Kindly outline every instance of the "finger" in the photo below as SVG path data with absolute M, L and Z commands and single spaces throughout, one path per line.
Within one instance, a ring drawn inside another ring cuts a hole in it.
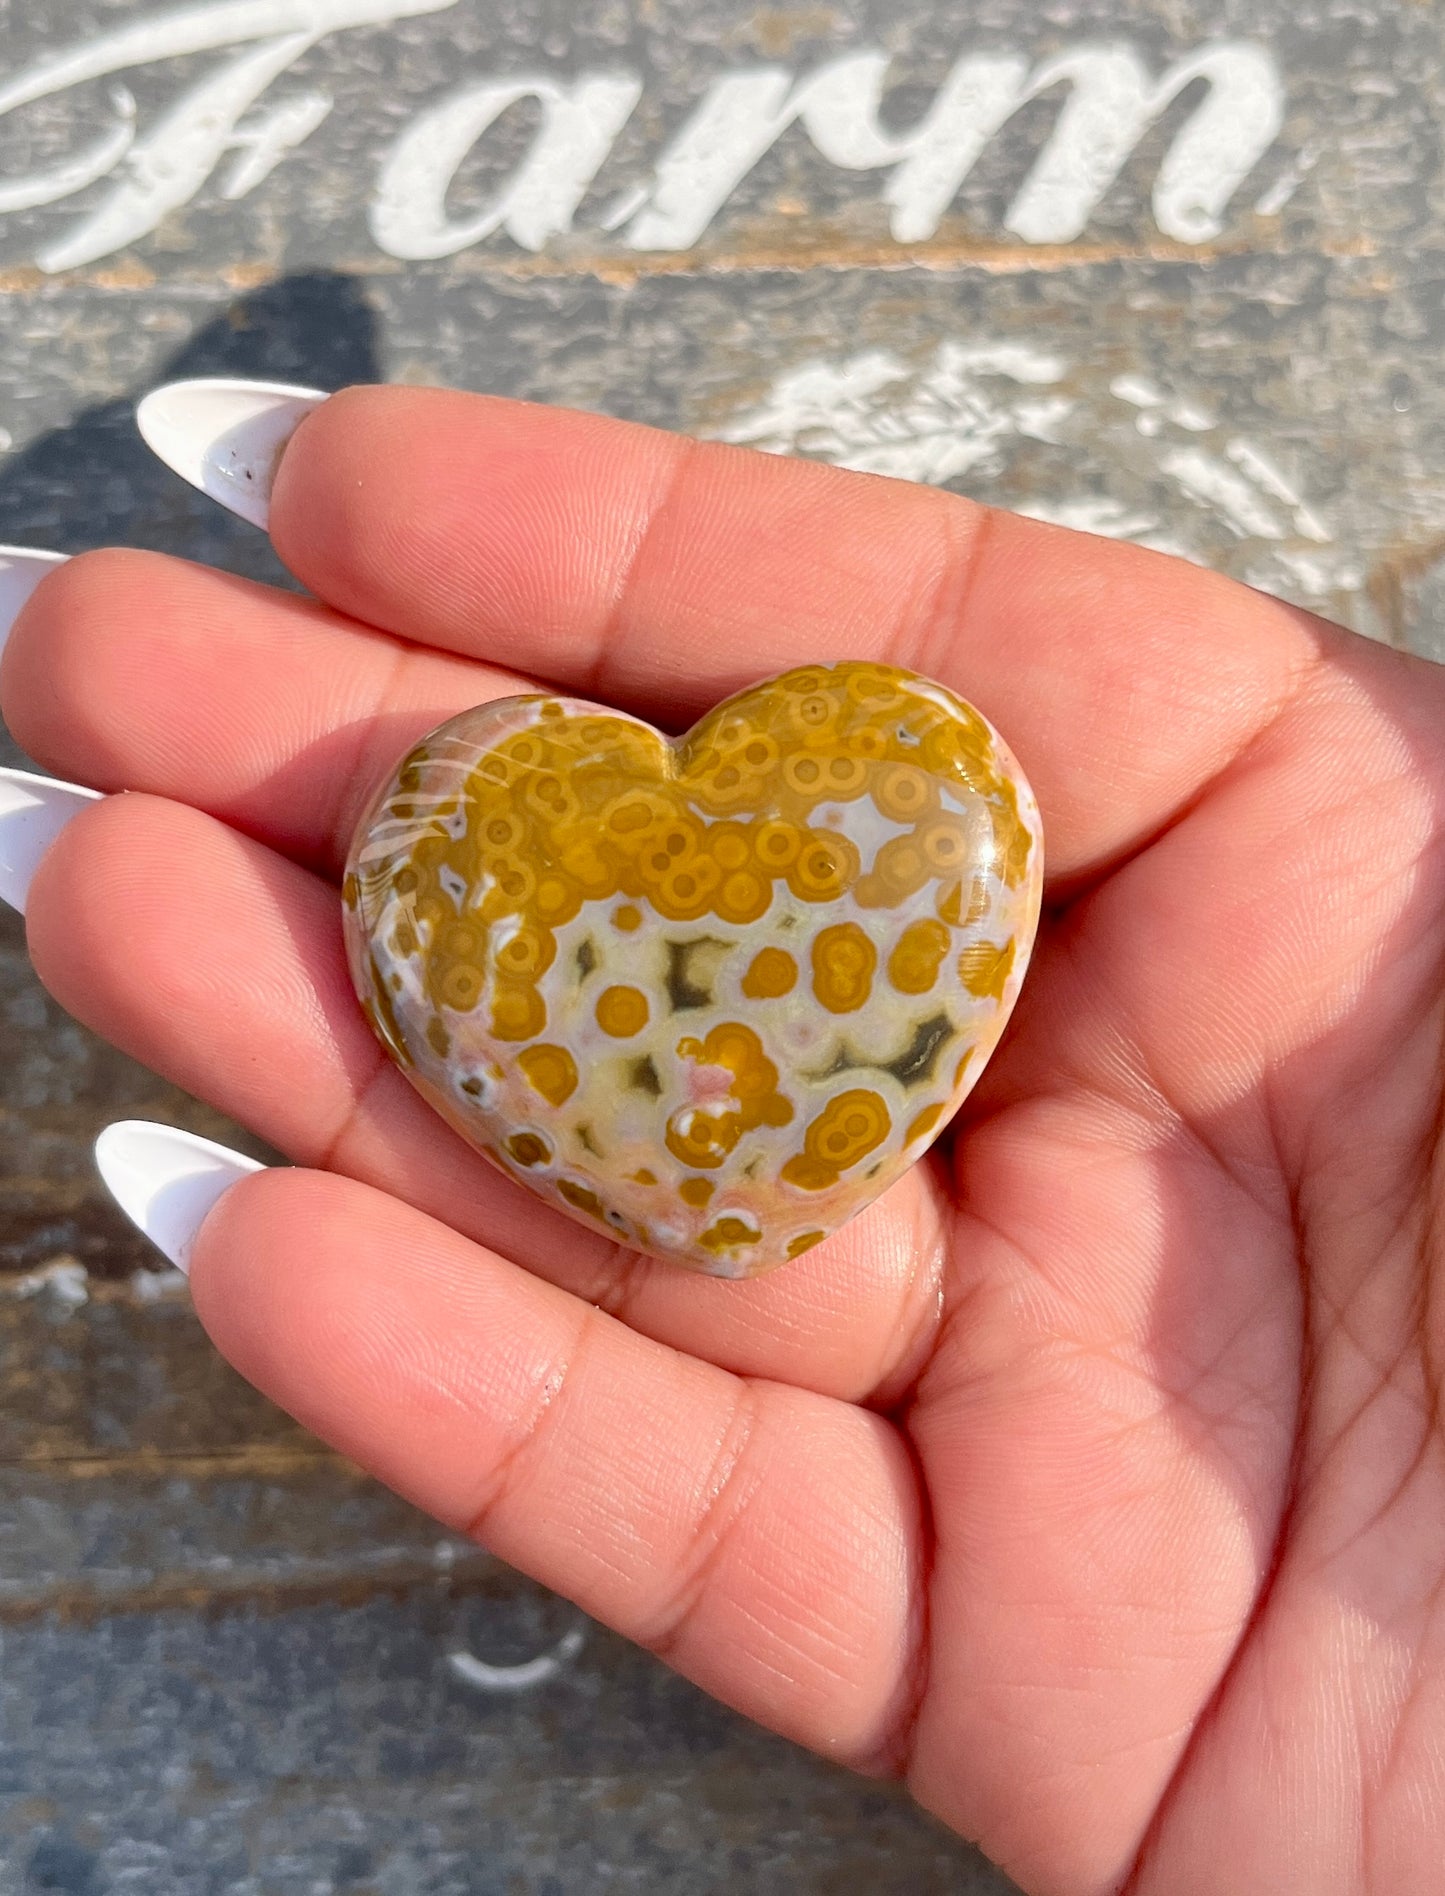
M 56 570 L 32 598 L 4 649 L 3 708 L 10 729 L 29 754 L 60 776 L 107 790 L 130 788 L 186 801 L 336 877 L 353 829 L 372 791 L 416 739 L 465 708 L 530 687 L 513 674 L 405 643 L 362 627 L 311 600 L 152 553 L 108 550 L 77 557 Z
M 937 678 L 976 702 L 1006 735 L 1040 794 L 1055 872 L 1086 869 L 1151 835 L 1262 729 L 1314 659 L 1318 630 L 1302 613 L 1175 560 L 997 512 L 934 489 L 686 439 L 600 417 L 436 390 L 355 389 L 332 398 L 307 418 L 283 455 L 272 499 L 271 532 L 286 562 L 324 599 L 373 624 L 667 718 L 687 720 L 730 690 L 798 662 L 859 657 L 887 660 Z
M 908 1704 L 917 1628 L 909 1603 L 921 1576 L 921 1518 L 910 1461 L 890 1426 L 868 1412 L 776 1384 L 745 1381 L 652 1342 L 383 1194 L 321 1174 L 267 1171 L 232 1188 L 200 1230 L 190 1278 L 200 1318 L 227 1359 L 285 1410 L 420 1506 L 652 1650 L 726 1702 L 798 1740 L 865 1767 L 892 1761 Z
M 767 1375 L 853 1399 L 888 1393 L 911 1377 L 935 1321 L 944 1232 L 928 1168 L 916 1168 L 860 1221 L 773 1275 L 747 1284 L 718 1283 L 636 1255 L 543 1205 L 452 1134 L 386 1057 L 357 1006 L 343 956 L 336 891 L 298 866 L 187 807 L 141 795 L 100 802 L 70 822 L 43 861 L 27 895 L 27 925 L 32 956 L 42 981 L 74 1015 L 142 1062 L 229 1114 L 297 1162 L 341 1171 L 403 1198 L 588 1300 L 604 1304 L 641 1331 L 747 1374 Z

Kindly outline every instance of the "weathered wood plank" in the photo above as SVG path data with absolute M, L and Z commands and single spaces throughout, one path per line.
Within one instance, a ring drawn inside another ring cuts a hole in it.
M 142 1886 L 149 1896 L 194 1896 L 200 1891 L 282 1896 L 342 1890 L 368 1896 L 479 1896 L 618 1888 L 690 1896 L 773 1890 L 816 1896 L 858 1888 L 910 1896 L 1002 1896 L 1008 1885 L 891 1791 L 828 1767 L 707 1706 L 693 1690 L 594 1628 L 575 1662 L 534 1693 L 479 1695 L 447 1660 L 454 1650 L 479 1650 L 501 1663 L 550 1648 L 573 1619 L 540 1594 L 456 1601 L 418 1591 L 400 1604 L 201 1619 L 177 1611 L 112 1617 L 94 1625 L 8 1629 L 0 1749 L 0 1878 L 7 1889 L 98 1892 Z M 25 1707 L 44 1707 L 43 1745 L 17 1720 Z
M 740 8 L 725 0 L 582 0 L 562 14 L 515 0 L 270 0 L 267 8 L 169 7 L 143 0 L 0 4 L 0 539 L 75 550 L 112 539 L 285 581 L 264 539 L 187 490 L 141 450 L 129 418 L 134 396 L 170 374 L 262 374 L 329 387 L 385 375 L 565 402 L 942 484 L 1075 525 L 1169 547 L 1403 646 L 1445 658 L 1442 124 L 1445 45 L 1436 8 L 1393 0 L 1344 11 L 1277 0 L 1068 0 L 1044 13 L 1013 0 Z M 605 1638 L 536 1698 L 477 1700 L 447 1667 L 458 1642 L 525 1659 L 571 1622 L 558 1606 L 360 1479 L 218 1365 L 181 1297 L 155 1296 L 150 1254 L 104 1199 L 88 1148 L 107 1119 L 134 1112 L 233 1137 L 222 1121 L 70 1024 L 33 983 L 16 919 L 0 916 L 0 1608 L 8 1648 L 0 1711 L 0 1883 L 22 1889 L 272 1892 L 656 1889 L 1003 1889 L 971 1856 L 893 1800 L 770 1743 Z M 64 50 L 78 62 L 52 84 L 40 62 Z
M 67 1464 L 104 1473 L 124 1464 L 141 1471 L 170 1463 L 270 1453 L 278 1467 L 301 1451 L 310 1452 L 311 1437 L 247 1387 L 207 1345 L 184 1295 L 146 1304 L 131 1294 L 93 1298 L 75 1310 L 48 1288 L 31 1297 L 0 1300 L 0 1386 L 7 1396 L 0 1414 L 0 1468 L 30 1465 L 42 1470 Z

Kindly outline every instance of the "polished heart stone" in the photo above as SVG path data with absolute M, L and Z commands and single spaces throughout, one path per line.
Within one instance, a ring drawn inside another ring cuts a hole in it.
M 808 1250 L 888 1187 L 934 1141 L 977 1078 L 1002 1031 L 1024 976 L 1039 911 L 1043 855 L 1037 806 L 1019 768 L 983 716 L 937 684 L 881 664 L 845 663 L 800 668 L 731 697 L 675 743 L 634 719 L 583 702 L 537 694 L 494 702 L 446 722 L 407 755 L 360 822 L 343 887 L 348 954 L 358 992 L 377 1033 L 415 1086 L 471 1143 L 542 1199 L 638 1248 L 717 1275 L 748 1276 Z

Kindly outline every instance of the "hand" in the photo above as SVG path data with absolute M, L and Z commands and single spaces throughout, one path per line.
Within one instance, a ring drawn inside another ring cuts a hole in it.
M 45 580 L 5 650 L 2 706 L 17 739 L 51 770 L 126 795 L 88 806 L 47 853 L 28 895 L 29 943 L 41 979 L 75 1015 L 293 1157 L 227 1192 L 198 1234 L 191 1277 L 199 1315 L 224 1355 L 289 1412 L 390 1484 L 758 1719 L 863 1771 L 904 1773 L 917 1796 L 1037 1893 L 1418 1890 L 1437 1887 L 1445 1821 L 1445 1309 L 1440 1145 L 1445 1067 L 1445 674 L 1176 561 L 1009 517 L 939 492 L 691 442 L 603 419 L 451 394 L 360 389 L 318 408 L 285 451 L 271 505 L 275 544 L 320 604 L 144 553 L 86 555 Z M 459 709 L 542 678 L 679 728 L 730 690 L 804 659 L 882 658 L 942 679 L 982 707 L 1020 755 L 1044 806 L 1051 902 L 1014 1028 L 950 1138 L 855 1225 L 770 1278 L 729 1285 L 631 1256 L 542 1210 L 442 1128 L 376 1046 L 343 971 L 336 876 L 360 801 L 411 740 Z

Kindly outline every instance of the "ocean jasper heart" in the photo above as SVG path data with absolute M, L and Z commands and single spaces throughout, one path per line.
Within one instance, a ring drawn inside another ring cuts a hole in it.
M 471 1143 L 541 1198 L 642 1250 L 718 1275 L 748 1276 L 808 1250 L 888 1187 L 937 1138 L 996 1046 L 1022 981 L 1038 917 L 1042 870 L 1039 813 L 1023 774 L 984 717 L 937 684 L 880 664 L 848 663 L 799 668 L 727 700 L 675 743 L 638 721 L 590 704 L 544 694 L 504 699 L 454 717 L 410 751 L 360 823 L 343 886 L 348 950 L 357 990 L 379 1036 L 419 1091 Z

